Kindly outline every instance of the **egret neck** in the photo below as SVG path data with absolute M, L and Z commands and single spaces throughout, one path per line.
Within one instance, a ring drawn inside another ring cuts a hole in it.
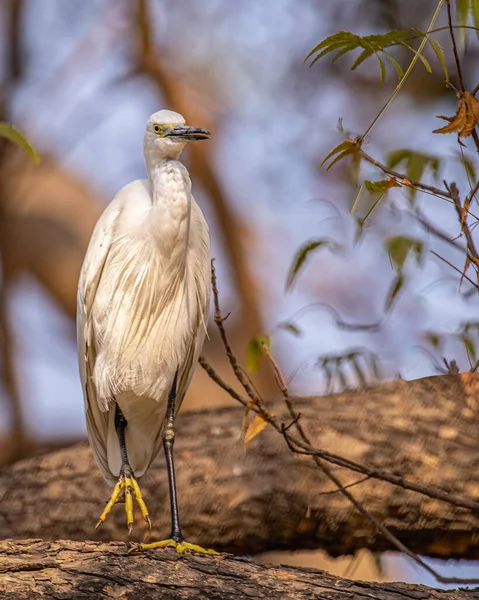
M 191 203 L 191 182 L 187 170 L 178 160 L 170 159 L 147 161 L 152 205 L 148 217 L 148 223 L 157 243 L 164 248 L 177 244 L 183 246 L 187 243 L 190 223 Z

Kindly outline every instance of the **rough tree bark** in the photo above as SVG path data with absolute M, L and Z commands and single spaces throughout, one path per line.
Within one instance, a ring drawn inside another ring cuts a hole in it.
M 219 600 L 236 598 L 286 599 L 290 600 L 327 598 L 333 600 L 350 600 L 354 598 L 372 598 L 380 600 L 423 600 L 432 599 L 455 600 L 479 600 L 479 590 L 441 591 L 422 586 L 401 583 L 379 584 L 344 580 L 323 572 L 310 569 L 259 565 L 249 560 L 222 555 L 217 557 L 191 556 L 179 556 L 172 549 L 128 555 L 125 544 L 63 541 L 50 543 L 39 540 L 30 540 L 23 542 L 0 542 L 0 597 L 9 600 L 29 600 L 33 598 L 75 600 L 97 598 L 118 598 L 124 600 L 151 600 L 196 599 Z
M 182 522 L 188 540 L 236 554 L 282 549 L 323 548 L 332 555 L 350 554 L 363 547 L 379 552 L 392 548 L 338 493 L 326 493 L 333 489 L 308 458 L 293 455 L 282 438 L 268 427 L 245 447 L 240 439 L 243 409 L 234 407 L 180 415 L 178 421 L 177 466 Z M 373 465 L 427 485 L 479 501 L 477 426 L 478 400 L 476 375 L 450 375 L 407 382 L 399 381 L 337 395 L 295 400 L 314 445 L 368 465 Z M 109 494 L 85 444 L 55 453 L 23 461 L 0 471 L 0 537 L 16 538 L 126 540 L 125 513 L 120 504 L 97 533 L 92 529 Z M 423 555 L 477 559 L 479 555 L 479 512 L 445 503 L 371 479 L 350 489 L 366 507 L 412 549 Z M 141 523 L 135 527 L 134 540 L 162 538 L 169 532 L 169 511 L 164 463 L 162 456 L 148 478 L 140 481 L 154 524 L 151 535 Z M 334 467 L 344 484 L 359 480 L 362 476 Z M 274 413 L 281 416 L 281 402 L 270 402 Z

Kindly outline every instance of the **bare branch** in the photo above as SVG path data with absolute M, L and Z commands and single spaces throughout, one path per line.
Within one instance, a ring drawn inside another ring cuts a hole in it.
M 348 600 L 352 598 L 373 598 L 379 600 L 394 598 L 420 598 L 424 600 L 440 600 L 446 596 L 452 600 L 472 600 L 478 596 L 476 590 L 436 590 L 427 586 L 402 583 L 384 583 L 354 582 L 317 570 L 294 567 L 259 564 L 251 560 L 224 555 L 213 557 L 184 555 L 180 556 L 169 550 L 128 556 L 126 544 L 63 541 L 50 543 L 33 540 L 9 541 L 0 542 L 0 555 L 2 562 L 0 577 L 0 595 L 11 600 L 22 600 L 26 598 L 68 598 L 72 600 L 82 600 L 87 597 L 106 598 L 147 598 L 151 600 L 195 600 L 199 598 L 214 598 L 218 600 L 256 597 L 295 600 L 307 598 L 328 598 L 332 600 Z
M 369 155 L 361 149 L 357 150 L 363 159 L 381 170 L 385 173 L 397 179 L 400 184 L 421 191 L 425 191 L 437 196 L 449 199 L 453 199 L 447 190 L 443 190 L 434 186 L 423 184 L 422 182 L 412 181 L 405 175 L 391 169 Z
M 479 579 L 471 580 L 465 580 L 458 578 L 448 578 L 441 575 L 432 568 L 406 546 L 374 517 L 345 487 L 339 479 L 321 459 L 326 458 L 325 453 L 312 447 L 311 443 L 302 425 L 289 396 L 287 385 L 278 365 L 272 356 L 267 345 L 262 342 L 262 349 L 271 364 L 273 372 L 294 427 L 298 433 L 298 437 L 290 434 L 284 424 L 280 424 L 271 412 L 267 410 L 261 398 L 255 397 L 253 402 L 248 405 L 266 421 L 273 426 L 275 430 L 282 434 L 288 446 L 292 452 L 311 456 L 317 466 L 337 487 L 341 494 L 345 496 L 357 510 L 381 532 L 391 544 L 404 553 L 431 574 L 439 581 L 443 583 L 479 583 Z M 213 265 L 212 266 L 212 284 L 215 301 L 215 321 L 220 330 L 225 349 L 236 376 L 245 388 L 243 377 L 228 341 L 221 314 L 216 278 Z M 339 466 L 346 466 L 347 461 L 338 456 L 339 462 L 331 461 L 331 454 L 328 461 L 334 464 L 344 463 Z M 363 473 L 369 475 L 365 469 Z

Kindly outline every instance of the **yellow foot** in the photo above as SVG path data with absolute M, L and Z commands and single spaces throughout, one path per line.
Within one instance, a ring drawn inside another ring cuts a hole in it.
M 129 554 L 136 551 L 141 551 L 162 548 L 173 547 L 180 555 L 186 551 L 190 551 L 208 555 L 217 555 L 219 553 L 211 549 L 205 549 L 200 546 L 183 541 L 177 542 L 172 539 L 167 539 L 165 540 L 143 544 L 135 544 L 129 549 Z
M 151 530 L 151 522 L 147 508 L 142 496 L 140 488 L 137 481 L 133 475 L 125 475 L 121 474 L 119 480 L 115 486 L 110 499 L 105 508 L 97 524 L 95 529 L 101 526 L 114 505 L 124 499 L 125 505 L 125 510 L 127 518 L 128 531 L 131 533 L 134 521 L 133 506 L 133 495 L 139 506 L 142 515 Z

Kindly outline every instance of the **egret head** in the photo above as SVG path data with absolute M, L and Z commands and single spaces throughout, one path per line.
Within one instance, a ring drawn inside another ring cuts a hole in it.
M 163 109 L 151 115 L 148 120 L 144 138 L 144 150 L 147 161 L 162 159 L 178 159 L 186 143 L 197 140 L 208 139 L 210 136 L 210 132 L 204 129 L 187 126 L 183 117 L 179 114 L 169 110 Z

